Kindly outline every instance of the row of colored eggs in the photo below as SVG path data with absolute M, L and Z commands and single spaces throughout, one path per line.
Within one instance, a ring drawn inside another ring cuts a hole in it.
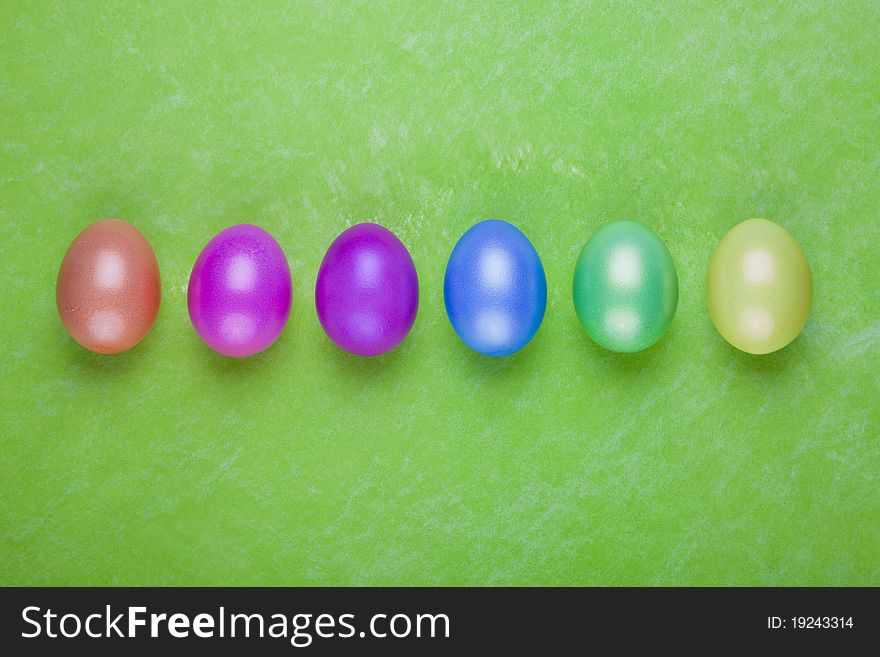
M 778 224 L 762 219 L 750 219 L 732 228 L 712 254 L 707 280 L 709 314 L 722 336 L 732 345 L 748 353 L 761 354 L 780 350 L 798 335 L 807 320 L 812 298 L 812 279 L 806 257 L 794 238 Z M 615 221 L 597 230 L 581 249 L 572 279 L 575 311 L 585 331 L 597 344 L 616 352 L 636 352 L 655 344 L 670 326 L 678 304 L 678 277 L 671 254 L 660 237 L 645 225 L 632 221 Z M 539 255 L 527 237 L 511 223 L 488 219 L 469 228 L 452 250 L 445 273 L 444 296 L 447 314 L 454 331 L 472 350 L 491 356 L 505 356 L 522 349 L 534 336 L 543 320 L 547 298 L 546 276 Z M 83 347 L 99 353 L 119 353 L 134 346 L 147 335 L 158 313 L 161 288 L 157 259 L 148 241 L 135 227 L 116 218 L 94 223 L 77 236 L 64 257 L 58 277 L 56 299 L 61 320 L 69 334 Z M 291 274 L 282 248 L 270 234 L 253 224 L 231 226 L 211 239 L 196 259 L 188 284 L 188 311 L 196 332 L 211 349 L 230 357 L 247 357 L 266 349 L 282 334 L 293 304 Z M 340 348 L 359 356 L 375 356 L 392 350 L 403 341 L 414 324 L 419 301 L 418 274 L 408 250 L 392 232 L 376 223 L 359 223 L 335 238 L 323 259 L 317 276 L 315 299 L 319 320 L 328 337 Z

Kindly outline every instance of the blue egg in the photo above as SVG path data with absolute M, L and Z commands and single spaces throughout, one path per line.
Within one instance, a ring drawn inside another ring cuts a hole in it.
M 444 284 L 444 297 L 447 314 L 455 332 L 470 348 L 482 354 L 493 356 L 505 356 L 521 350 L 534 336 L 544 317 L 547 297 L 546 277 L 539 255 L 527 237 L 512 224 L 499 220 L 486 220 L 471 227 L 460 239 L 451 253 L 446 270 Z

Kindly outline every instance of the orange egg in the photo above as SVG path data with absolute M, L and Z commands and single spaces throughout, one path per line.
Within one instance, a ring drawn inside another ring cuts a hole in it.
M 118 219 L 106 219 L 90 225 L 76 237 L 64 256 L 57 280 L 56 293 L 57 308 L 64 327 L 74 340 L 87 349 L 97 353 L 108 354 L 123 352 L 135 346 L 147 335 L 157 317 L 161 296 L 161 284 L 157 260 L 152 247 L 142 233 L 129 223 Z

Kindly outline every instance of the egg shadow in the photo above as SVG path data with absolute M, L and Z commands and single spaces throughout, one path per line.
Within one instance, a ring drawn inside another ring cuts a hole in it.
M 413 349 L 413 342 L 418 339 L 411 334 L 406 337 L 402 343 L 390 351 L 380 355 L 371 357 L 362 356 L 345 351 L 333 343 L 322 331 L 320 339 L 321 343 L 320 349 L 322 357 L 331 362 L 331 367 L 345 378 L 347 382 L 357 384 L 389 374 L 399 369 L 401 363 Z
M 718 334 L 718 341 L 722 347 L 732 350 L 731 358 L 738 372 L 776 377 L 788 372 L 799 363 L 806 361 L 810 357 L 811 345 L 814 340 L 813 336 L 808 332 L 803 332 L 790 343 L 781 349 L 767 354 L 751 354 L 740 350 L 729 344 Z
M 202 352 L 199 357 L 207 362 L 207 366 L 215 376 L 221 379 L 236 377 L 244 383 L 270 368 L 281 366 L 280 363 L 289 357 L 290 338 L 285 330 L 273 344 L 257 354 L 240 358 L 227 356 L 217 352 L 209 347 L 193 332 L 189 341 L 193 345 L 192 349 Z
M 67 365 L 77 372 L 83 371 L 90 377 L 99 376 L 112 382 L 129 377 L 146 363 L 155 358 L 157 340 L 152 331 L 139 343 L 129 350 L 115 354 L 104 354 L 93 352 L 80 345 L 70 337 L 62 325 L 58 324 L 55 330 L 57 341 L 63 345 L 64 358 Z
M 445 343 L 449 349 L 454 350 L 457 370 L 464 372 L 468 379 L 475 379 L 482 382 L 493 381 L 515 382 L 530 376 L 545 352 L 546 340 L 542 340 L 540 329 L 531 340 L 517 352 L 504 356 L 492 356 L 479 353 L 465 344 L 449 326 Z
M 578 340 L 584 353 L 588 356 L 587 362 L 605 372 L 612 372 L 628 376 L 633 376 L 643 373 L 649 368 L 659 368 L 664 362 L 668 362 L 667 353 L 672 347 L 676 332 L 676 321 L 673 322 L 656 343 L 638 352 L 616 352 L 603 347 L 590 338 L 577 319 L 573 318 L 569 322 L 572 331 L 576 332 L 579 336 Z

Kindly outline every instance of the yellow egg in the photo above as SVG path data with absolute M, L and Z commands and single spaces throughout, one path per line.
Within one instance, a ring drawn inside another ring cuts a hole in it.
M 742 222 L 729 231 L 716 248 L 710 260 L 707 279 L 707 297 L 710 316 L 719 333 L 734 347 L 751 354 L 767 354 L 783 348 L 798 336 L 808 317 L 812 300 L 812 276 L 806 256 L 794 238 L 784 228 L 768 220 L 755 218 Z

